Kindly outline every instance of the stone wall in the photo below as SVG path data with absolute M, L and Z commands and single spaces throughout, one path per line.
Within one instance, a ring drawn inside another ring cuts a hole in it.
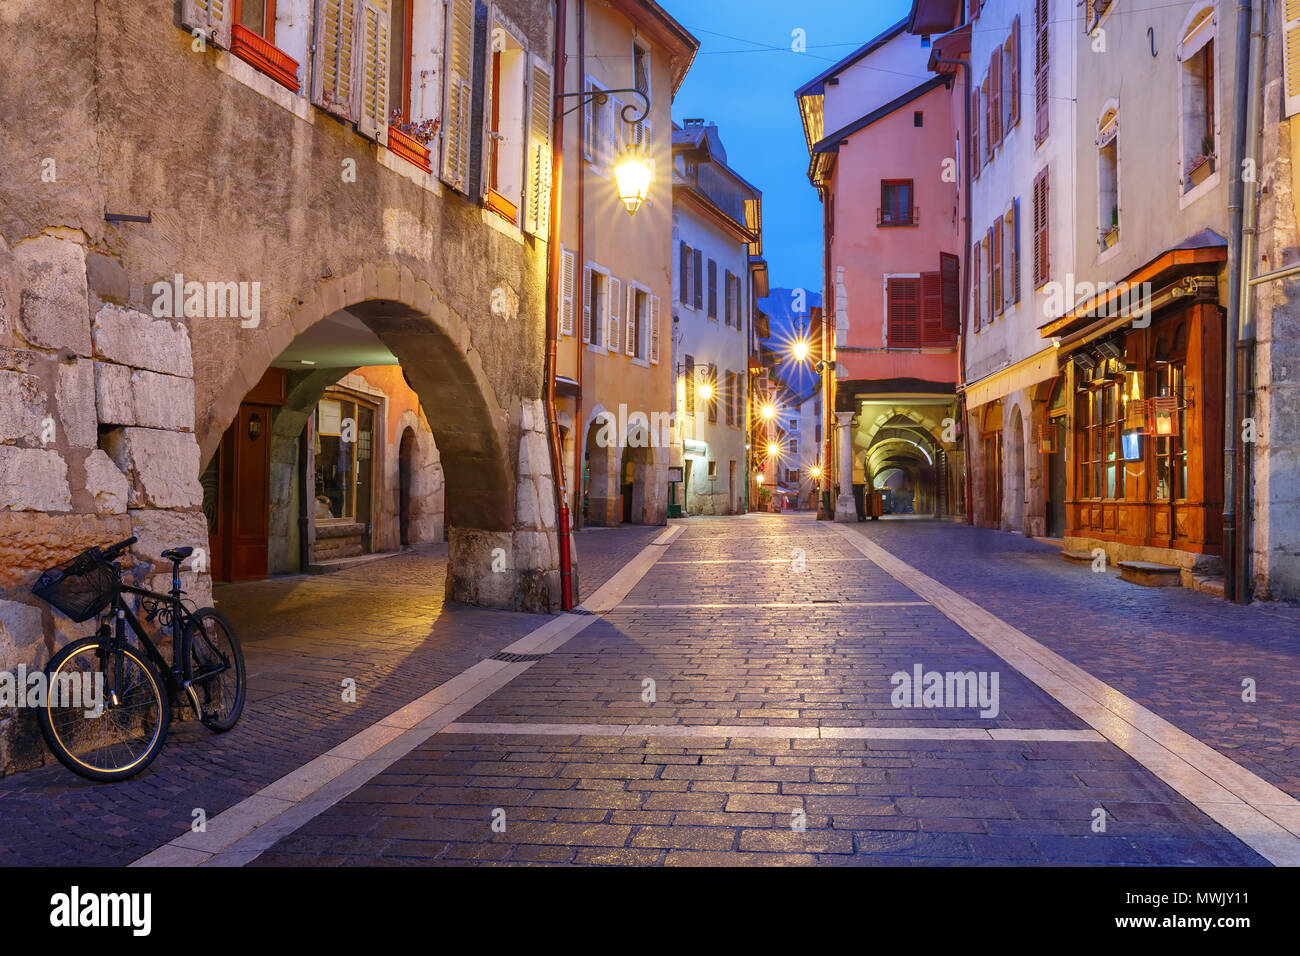
M 199 450 L 194 431 L 194 383 L 190 338 L 184 325 L 124 307 L 127 277 L 118 260 L 87 248 L 85 235 L 76 230 L 48 230 L 11 248 L 0 238 L 0 670 L 42 667 L 59 645 L 93 631 L 94 621 L 77 625 L 30 594 L 29 588 L 41 569 L 55 565 L 91 546 L 105 546 L 132 535 L 140 538 L 124 562 L 129 582 L 164 591 L 169 585 L 169 563 L 159 558 L 162 550 L 176 545 L 200 548 L 182 579 L 190 597 L 202 606 L 212 602 L 206 567 L 207 531 L 198 479 Z M 33 713 L 0 711 L 0 774 L 39 762 Z

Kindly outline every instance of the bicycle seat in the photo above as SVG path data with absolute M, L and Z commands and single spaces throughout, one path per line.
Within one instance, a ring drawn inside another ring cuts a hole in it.
M 192 554 L 194 549 L 191 547 L 181 547 L 167 550 L 163 552 L 161 556 L 177 563 L 182 562 Z

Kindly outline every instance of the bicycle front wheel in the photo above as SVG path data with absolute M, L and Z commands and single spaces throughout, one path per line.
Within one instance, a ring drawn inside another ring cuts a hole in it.
M 47 685 L 46 699 L 37 716 L 48 747 L 65 767 L 88 779 L 104 782 L 122 780 L 138 774 L 155 759 L 165 739 L 170 717 L 165 685 L 148 661 L 128 646 L 115 653 L 101 637 L 88 637 L 65 646 L 46 667 Z M 121 668 L 117 666 L 117 653 L 121 653 Z
M 186 626 L 184 635 L 185 677 L 192 702 L 196 708 L 200 721 L 211 730 L 221 732 L 231 729 L 238 721 L 244 705 L 246 685 L 245 665 L 240 644 L 232 626 L 224 616 L 214 608 L 203 608 L 196 612 Z

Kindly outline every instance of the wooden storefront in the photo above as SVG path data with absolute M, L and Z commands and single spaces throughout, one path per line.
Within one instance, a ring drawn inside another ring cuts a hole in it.
M 1212 247 L 1163 256 L 1149 278 L 1153 307 L 1148 326 L 1141 312 L 1094 317 L 1105 303 L 1086 302 L 1072 314 L 1044 328 L 1063 332 L 1061 362 L 1065 370 L 1066 415 L 1056 420 L 1064 462 L 1067 542 L 1111 542 L 1124 547 L 1121 557 L 1201 566 L 1221 552 L 1223 496 L 1223 359 L 1225 312 L 1217 302 L 1217 282 L 1224 250 Z

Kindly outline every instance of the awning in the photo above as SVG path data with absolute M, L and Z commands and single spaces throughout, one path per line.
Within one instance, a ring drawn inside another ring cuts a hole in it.
M 1011 366 L 986 376 L 966 386 L 964 391 L 967 409 L 975 408 L 1055 377 L 1059 372 L 1056 347 L 1050 347 Z

